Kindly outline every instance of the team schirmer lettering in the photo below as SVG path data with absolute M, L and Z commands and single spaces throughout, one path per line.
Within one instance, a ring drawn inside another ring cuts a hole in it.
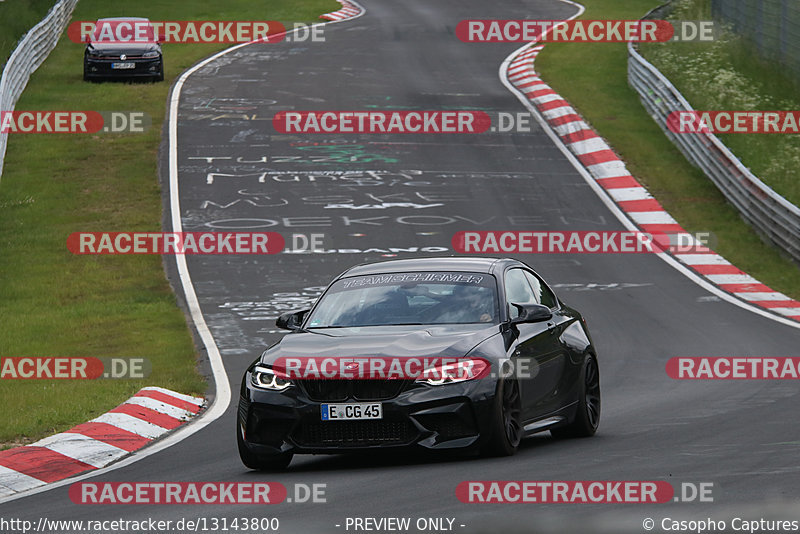
M 410 282 L 446 282 L 469 283 L 480 284 L 484 278 L 480 276 L 454 273 L 405 273 L 401 274 L 397 274 L 374 276 L 367 276 L 344 281 L 343 288 L 355 287 L 367 285 L 378 285 L 387 283 Z

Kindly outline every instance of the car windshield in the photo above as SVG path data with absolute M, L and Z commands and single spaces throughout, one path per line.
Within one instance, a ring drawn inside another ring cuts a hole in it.
M 154 27 L 149 20 L 132 18 L 130 19 L 99 19 L 92 34 L 92 42 L 96 43 L 111 44 L 130 44 L 157 43 Z
M 323 296 L 307 322 L 307 328 L 327 328 L 363 326 L 492 323 L 498 323 L 498 308 L 495 278 L 487 274 L 458 272 L 416 272 L 380 274 L 345 278 L 336 281 Z

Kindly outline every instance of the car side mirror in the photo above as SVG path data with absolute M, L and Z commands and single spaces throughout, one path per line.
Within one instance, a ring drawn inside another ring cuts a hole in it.
M 306 314 L 311 310 L 308 309 L 294 312 L 288 312 L 280 315 L 276 321 L 276 326 L 279 328 L 294 331 L 299 330 Z
M 533 323 L 547 321 L 552 318 L 552 312 L 548 307 L 540 304 L 528 304 L 522 305 L 510 303 L 519 310 L 519 314 L 517 317 L 510 320 L 510 324 L 529 323 Z

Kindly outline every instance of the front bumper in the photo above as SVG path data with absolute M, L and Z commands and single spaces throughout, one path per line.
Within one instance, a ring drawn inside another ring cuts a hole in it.
M 374 400 L 383 404 L 383 418 L 379 420 L 335 421 L 321 421 L 321 405 L 326 401 L 309 397 L 307 388 L 297 384 L 282 392 L 267 391 L 251 387 L 249 371 L 244 378 L 239 402 L 237 431 L 241 432 L 246 447 L 255 454 L 270 455 L 288 452 L 297 453 L 341 453 L 371 449 L 388 449 L 403 448 L 423 450 L 467 449 L 479 446 L 490 431 L 496 380 L 488 378 L 437 386 L 409 383 L 403 386 L 400 393 L 389 399 Z M 366 399 L 350 399 L 344 402 L 374 402 Z M 337 399 L 328 402 L 343 402 Z
M 162 66 L 162 57 L 126 59 L 125 62 L 119 59 L 95 58 L 87 55 L 84 60 L 84 72 L 87 78 L 101 78 L 118 77 L 122 78 L 145 77 L 154 77 L 160 74 Z M 111 66 L 115 63 L 133 63 L 135 68 L 123 69 L 115 69 Z

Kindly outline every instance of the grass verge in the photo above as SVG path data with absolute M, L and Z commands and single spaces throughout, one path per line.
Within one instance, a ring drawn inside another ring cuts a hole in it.
M 548 43 L 536 60 L 536 68 L 551 86 L 573 104 L 586 119 L 625 161 L 630 171 L 689 232 L 711 231 L 719 241 L 715 250 L 737 266 L 771 287 L 796 299 L 800 299 L 800 268 L 780 254 L 777 249 L 763 242 L 700 170 L 692 166 L 669 140 L 641 105 L 638 95 L 627 83 L 627 51 L 625 43 Z M 585 8 L 584 19 L 637 19 L 663 2 L 648 0 L 581 0 Z
M 229 44 L 164 44 L 165 83 L 86 83 L 82 81 L 83 46 L 62 37 L 55 50 L 34 75 L 17 106 L 17 110 L 118 110 L 143 111 L 153 118 L 152 127 L 144 134 L 77 135 L 73 134 L 11 135 L 0 187 L 0 357 L 45 356 L 144 357 L 152 363 L 152 374 L 145 380 L 50 381 L 0 380 L 0 395 L 5 413 L 0 420 L 0 448 L 31 441 L 90 419 L 120 403 L 144 385 L 158 385 L 187 393 L 202 394 L 207 386 L 196 370 L 195 350 L 184 317 L 165 278 L 160 256 L 74 256 L 65 248 L 68 234 L 81 231 L 160 231 L 161 197 L 157 174 L 157 153 L 170 83 L 186 68 Z M 111 10 L 105 0 L 81 0 L 72 20 L 91 20 L 111 16 L 144 16 L 154 20 L 277 20 L 285 23 L 318 21 L 319 14 L 340 8 L 334 0 L 261 1 L 243 0 L 196 0 L 190 3 L 144 0 Z
M 641 53 L 674 83 L 696 110 L 800 110 L 800 86 L 778 62 L 767 61 L 759 56 L 754 45 L 729 31 L 724 31 L 712 42 L 663 43 L 642 45 Z M 800 205 L 800 183 L 796 176 L 800 161 L 800 135 L 784 134 L 729 134 L 718 136 L 750 170 L 777 192 L 796 205 Z M 679 20 L 711 20 L 711 0 L 682 0 L 675 3 L 675 9 L 670 17 Z
M 23 2 L 19 1 L 0 2 L 0 71 L 4 67 L 18 40 L 34 26 L 44 18 L 50 8 L 55 4 L 56 0 L 28 0 Z

